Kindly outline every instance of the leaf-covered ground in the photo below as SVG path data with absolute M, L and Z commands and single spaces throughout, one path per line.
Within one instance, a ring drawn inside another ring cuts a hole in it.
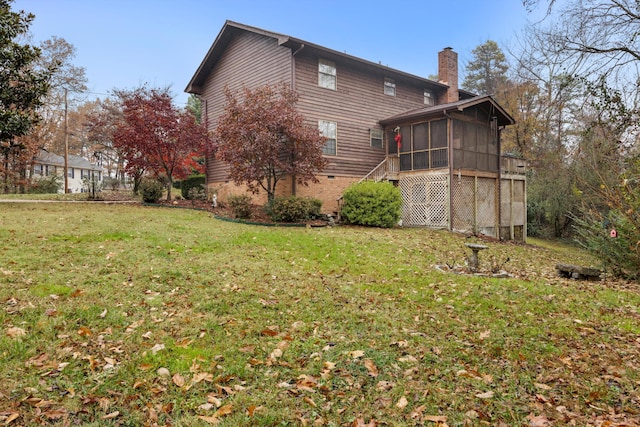
M 640 286 L 616 281 L 582 282 L 555 277 L 556 262 L 590 265 L 593 261 L 573 249 L 539 242 L 537 246 L 483 241 L 490 248 L 480 253 L 481 270 L 504 269 L 514 277 L 503 279 L 446 273 L 433 266 L 463 264 L 471 237 L 421 229 L 297 228 L 251 226 L 215 220 L 208 212 L 133 206 L 79 204 L 8 204 L 0 205 L 0 423 L 8 425 L 252 425 L 379 426 L 384 425 L 625 426 L 640 424 Z

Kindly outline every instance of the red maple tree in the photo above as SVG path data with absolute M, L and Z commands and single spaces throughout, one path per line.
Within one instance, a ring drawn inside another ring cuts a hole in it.
M 117 123 L 113 137 L 113 143 L 126 161 L 125 169 L 134 173 L 141 170 L 149 171 L 158 177 L 166 179 L 167 189 L 167 200 L 171 200 L 172 185 L 175 178 L 183 178 L 193 173 L 192 166 L 196 163 L 192 159 L 203 155 L 204 149 L 209 140 L 206 128 L 197 122 L 193 114 L 186 109 L 182 110 L 174 106 L 172 98 L 168 90 L 141 88 L 131 91 L 120 91 L 116 93 L 122 103 L 122 118 Z
M 273 86 L 265 85 L 253 89 L 243 88 L 241 98 L 225 87 L 227 104 L 213 135 L 213 148 L 218 159 L 230 164 L 229 177 L 238 184 L 246 184 L 250 191 L 257 193 L 262 189 L 266 191 L 269 202 L 273 200 L 277 183 L 286 176 L 291 176 L 299 185 L 306 185 L 310 182 L 318 182 L 315 174 L 321 171 L 327 164 L 322 152 L 325 141 L 318 128 L 305 122 L 304 116 L 298 112 L 295 105 L 299 96 L 286 85 Z

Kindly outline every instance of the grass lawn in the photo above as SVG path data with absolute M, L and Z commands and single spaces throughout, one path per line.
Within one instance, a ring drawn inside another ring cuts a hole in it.
M 0 213 L 0 423 L 11 425 L 88 425 L 259 426 L 496 425 L 509 426 L 586 425 L 638 425 L 640 421 L 640 285 L 615 281 L 585 282 L 562 279 L 555 276 L 555 262 L 593 264 L 587 255 L 566 247 L 489 242 L 479 257 L 483 270 L 501 266 L 515 277 L 502 279 L 445 273 L 434 268 L 436 264 L 462 264 L 467 252 L 464 245 L 477 239 L 429 229 L 303 228 L 251 226 L 215 220 L 208 212 L 125 205 L 2 203 Z

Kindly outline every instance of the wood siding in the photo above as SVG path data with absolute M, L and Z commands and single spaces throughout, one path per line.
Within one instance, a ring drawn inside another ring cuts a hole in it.
M 240 32 L 229 43 L 205 82 L 202 97 L 205 102 L 206 119 L 209 130 L 213 131 L 217 124 L 218 117 L 223 113 L 226 102 L 224 94 L 224 87 L 228 86 L 232 91 L 238 91 L 244 86 L 248 88 L 253 88 L 266 84 L 276 84 L 282 82 L 291 83 L 292 79 L 291 50 L 285 47 L 279 46 L 276 39 L 249 32 Z M 228 177 L 228 166 L 209 155 L 207 159 L 207 170 L 208 182 L 224 182 Z
M 318 120 L 337 122 L 337 156 L 327 156 L 329 163 L 321 175 L 331 176 L 362 177 L 371 171 L 386 156 L 386 148 L 372 148 L 370 144 L 370 128 L 381 128 L 377 121 L 414 108 L 424 107 L 424 85 L 401 79 L 391 71 L 387 74 L 380 71 L 367 69 L 358 64 L 350 63 L 339 58 L 328 57 L 312 49 L 303 49 L 295 58 L 295 88 L 300 96 L 298 107 L 311 125 L 317 126 Z M 336 62 L 337 90 L 323 88 L 318 86 L 318 58 L 327 59 Z M 384 95 L 384 77 L 394 78 L 396 86 L 396 96 Z

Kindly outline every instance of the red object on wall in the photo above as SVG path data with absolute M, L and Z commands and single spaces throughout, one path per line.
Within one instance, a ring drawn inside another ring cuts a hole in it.
M 394 138 L 394 139 L 397 144 L 398 149 L 399 151 L 402 145 L 402 135 L 399 133 L 398 132 Z

